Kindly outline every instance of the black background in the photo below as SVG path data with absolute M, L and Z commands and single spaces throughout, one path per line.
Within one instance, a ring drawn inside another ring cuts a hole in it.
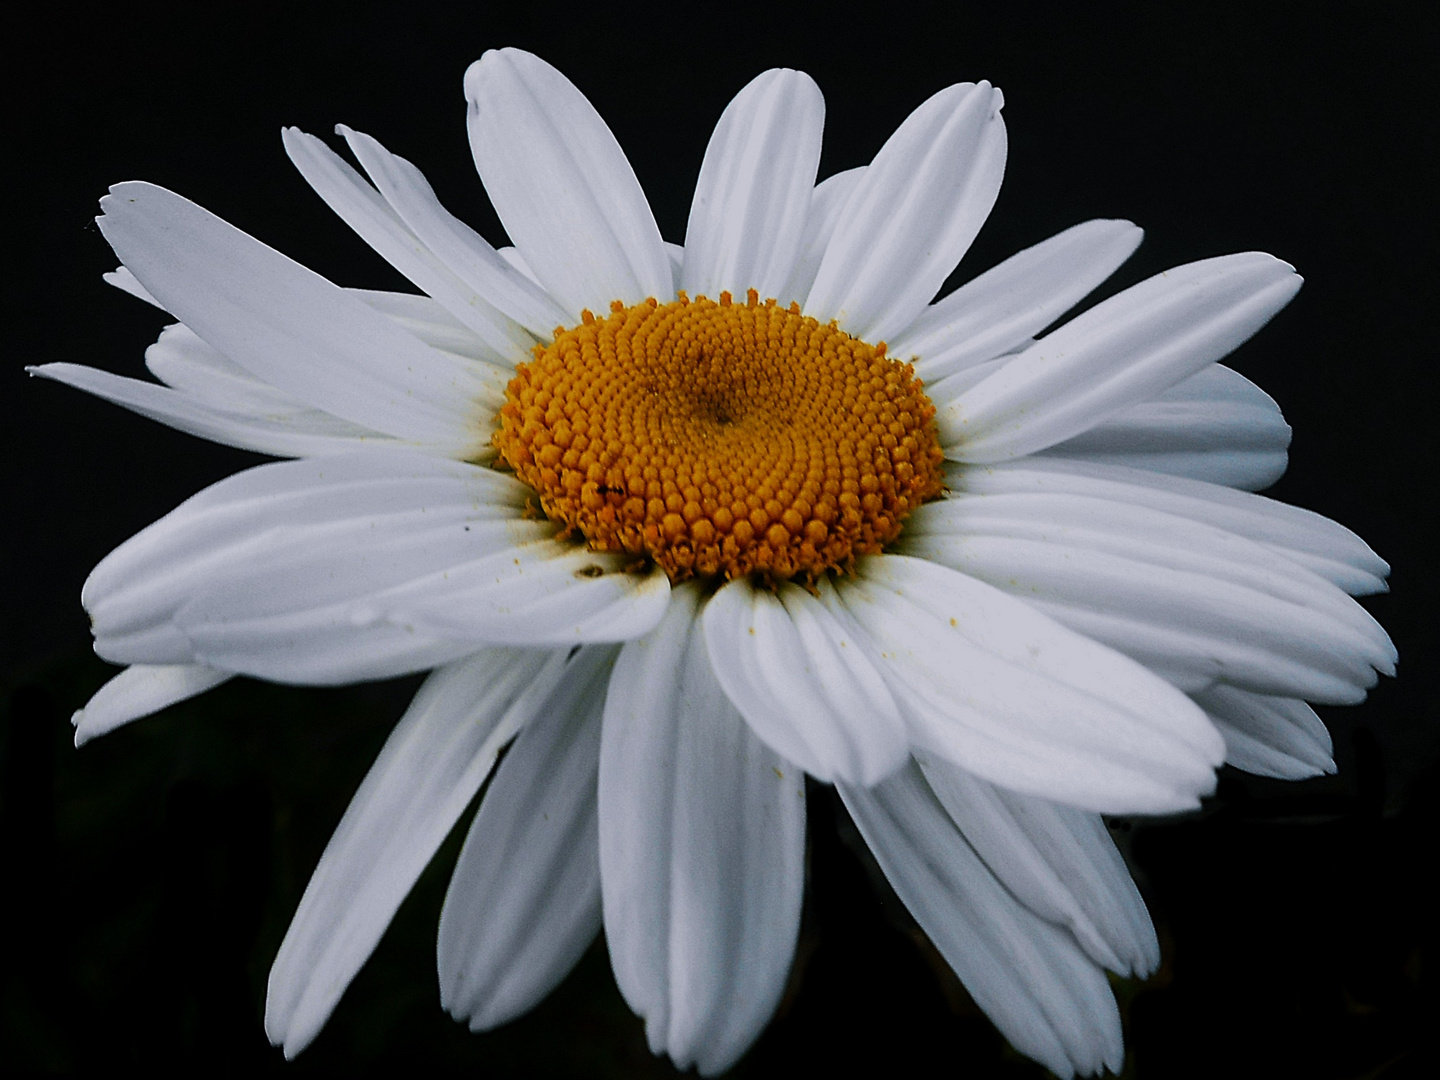
M 173 432 L 73 391 L 25 378 L 22 365 L 67 359 L 135 375 L 164 317 L 99 281 L 115 261 L 90 220 L 108 183 L 145 178 L 175 189 L 344 285 L 409 288 L 306 188 L 279 148 L 282 123 L 323 134 L 345 121 L 421 165 L 446 204 L 497 243 L 504 239 L 470 163 L 459 82 L 466 65 L 489 47 L 526 46 L 556 64 L 590 97 L 629 154 L 667 239 L 682 240 L 691 189 L 711 127 L 729 97 L 762 68 L 781 64 L 810 71 L 827 97 L 824 175 L 866 162 L 909 111 L 946 83 L 986 77 L 1005 89 L 1010 148 L 1005 187 L 958 280 L 1081 219 L 1125 216 L 1147 227 L 1147 242 L 1101 295 L 1177 263 L 1237 250 L 1264 249 L 1293 262 L 1308 280 L 1298 299 L 1232 361 L 1279 400 L 1296 432 L 1289 473 L 1270 493 L 1345 521 L 1394 564 L 1393 594 L 1367 601 L 1399 645 L 1402 672 L 1358 708 L 1321 710 L 1336 736 L 1339 776 L 1290 785 L 1225 774 L 1205 812 L 1180 822 L 1117 822 L 1161 932 L 1166 962 L 1148 984 L 1120 984 L 1132 1076 L 1398 1077 L 1419 1073 L 1419 1037 L 1435 1025 L 1436 783 L 1434 472 L 1436 267 L 1434 5 L 1105 5 L 881 4 L 859 19 L 830 7 L 592 5 L 584 15 L 544 4 L 146 5 L 48 6 L 42 22 L 9 26 L 5 123 L 9 135 L 4 446 L 3 811 L 6 923 L 0 1064 L 78 1074 L 117 1064 L 315 1071 L 418 1068 L 484 1075 L 670 1076 L 618 996 L 599 944 L 563 988 L 521 1022 L 475 1037 L 440 1013 L 432 950 L 439 903 L 460 832 L 451 837 L 314 1047 L 287 1067 L 261 1031 L 265 973 L 312 866 L 415 680 L 320 692 L 239 681 L 75 752 L 66 718 L 111 671 L 92 656 L 77 590 L 106 551 L 201 487 L 259 459 Z M 812 789 L 811 879 L 799 963 L 782 1011 L 736 1074 L 759 1077 L 830 1067 L 1025 1077 L 1044 1073 L 1006 1049 L 888 899 L 875 891 L 826 790 Z

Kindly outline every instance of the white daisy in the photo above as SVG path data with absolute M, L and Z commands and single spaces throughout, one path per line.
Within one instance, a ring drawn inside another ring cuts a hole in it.
M 1301 777 L 1332 770 L 1329 737 L 1307 702 L 1355 703 L 1396 658 L 1386 634 L 1349 595 L 1382 591 L 1388 568 L 1356 535 L 1325 518 L 1251 494 L 1284 471 L 1289 430 L 1271 398 L 1218 361 L 1291 299 L 1301 282 L 1287 263 L 1253 252 L 1182 265 L 1114 296 L 1036 340 L 1134 251 L 1142 233 L 1126 221 L 1087 221 L 931 301 L 988 216 L 1007 155 L 1000 92 L 984 82 L 945 88 L 914 111 L 869 164 L 815 183 L 824 111 L 819 89 L 801 72 L 772 69 L 745 87 L 724 112 L 706 151 L 682 248 L 664 243 L 623 151 L 580 91 L 536 56 L 506 49 L 485 55 L 465 76 L 474 160 L 514 248 L 497 250 L 441 207 L 418 170 L 365 134 L 339 129 L 369 181 L 313 136 L 287 130 L 286 150 L 324 200 L 425 296 L 339 288 L 171 192 L 142 182 L 115 186 L 98 222 L 124 264 L 109 280 L 177 317 L 145 357 L 162 386 L 63 363 L 34 369 L 183 430 L 283 458 L 210 486 L 104 558 L 83 589 L 100 656 L 128 666 L 75 715 L 77 744 L 238 675 L 326 685 L 433 669 L 351 803 L 304 895 L 270 975 L 266 1031 L 292 1057 L 315 1037 L 431 855 L 510 745 L 469 830 L 439 921 L 439 973 L 444 1007 L 478 1031 L 517 1017 L 557 985 L 603 925 L 617 982 L 657 1053 L 714 1074 L 738 1060 L 770 1019 L 789 972 L 801 912 L 806 772 L 837 788 L 896 892 L 1008 1040 L 1062 1076 L 1122 1066 L 1121 1024 L 1104 972 L 1146 975 L 1160 959 L 1150 919 L 1099 814 L 1176 812 L 1198 805 L 1222 760 L 1265 775 Z

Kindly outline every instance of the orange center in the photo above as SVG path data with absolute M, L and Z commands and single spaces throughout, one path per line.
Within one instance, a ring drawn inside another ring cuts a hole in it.
M 811 581 L 828 570 L 847 570 L 857 555 L 875 553 L 899 534 L 905 515 L 942 490 L 941 460 L 932 407 L 910 365 L 887 358 L 884 344 L 873 346 L 770 300 L 761 305 L 752 289 L 746 305 L 684 296 L 663 305 L 653 299 L 627 308 L 617 301 L 603 320 L 586 311 L 580 326 L 557 331 L 553 344 L 536 347 L 534 361 L 517 366 L 493 441 L 503 459 L 538 495 L 545 514 L 583 534 L 594 550 L 628 552 L 654 559 L 676 583 L 694 576 L 734 578 L 744 575 Z

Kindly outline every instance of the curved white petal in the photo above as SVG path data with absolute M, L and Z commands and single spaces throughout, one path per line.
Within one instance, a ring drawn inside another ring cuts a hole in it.
M 1359 536 L 1338 523 L 1314 512 L 1222 486 L 1115 465 L 1060 459 L 1044 456 L 985 466 L 949 466 L 946 479 L 953 490 L 979 494 L 1034 492 L 1070 493 L 1144 506 L 1191 520 L 1203 522 L 1258 542 L 1319 574 L 1355 596 L 1385 591 L 1389 566 Z
M 575 322 L 582 308 L 603 311 L 613 299 L 632 305 L 652 296 L 663 301 L 674 293 L 670 265 L 651 211 L 634 173 L 612 133 L 582 93 L 554 67 L 530 53 L 511 48 L 488 52 L 468 69 L 464 80 L 471 145 L 477 168 L 503 226 L 539 282 Z
M 565 654 L 496 648 L 436 670 L 423 685 L 354 796 L 310 880 L 270 972 L 264 1026 L 271 1041 L 293 1058 L 317 1035 L 353 977 L 372 952 L 399 905 L 492 768 L 499 750 L 532 718 L 544 712 L 565 673 Z
M 299 172 L 329 207 L 387 262 L 441 304 L 479 340 L 494 357 L 523 358 L 536 339 L 455 273 L 412 231 L 407 223 L 361 175 L 317 137 L 290 127 L 281 132 L 286 151 Z
M 374 138 L 341 125 L 337 128 L 383 197 L 425 247 L 473 292 L 539 339 L 547 342 L 554 328 L 567 322 L 567 314 L 546 292 L 504 260 L 486 240 L 444 208 L 419 169 L 407 160 L 389 152 Z
M 486 791 L 450 881 L 440 919 L 437 952 L 442 1006 L 476 1032 L 493 1028 L 528 1011 L 564 979 L 601 927 L 601 902 L 597 816 L 597 770 L 605 686 L 615 659 L 615 647 L 583 647 L 569 661 L 563 680 L 540 713 L 517 736 Z
M 1336 587 L 1287 559 L 1234 534 L 1145 507 L 1070 494 L 963 496 L 927 506 L 916 514 L 899 550 L 947 565 L 1041 606 L 1056 619 L 1144 662 L 1236 683 L 1261 692 L 1332 701 L 1352 701 L 1374 682 L 1376 670 L 1392 675 L 1397 653 L 1379 623 Z M 1133 640 L 1104 628 L 1116 619 L 1134 626 Z M 1141 626 L 1158 631 L 1148 641 Z
M 1102 969 L 1087 957 L 1072 935 L 1028 910 L 1000 883 L 957 828 L 914 763 L 872 789 L 843 785 L 838 788 L 855 822 L 896 893 L 984 1011 L 1013 1046 L 1062 1077 L 1093 1074 L 1105 1067 L 1118 1073 L 1124 1057 L 1119 1013 Z
M 927 755 L 916 757 L 927 782 L 963 835 L 1003 885 L 1035 914 L 1070 931 L 1094 961 L 1122 975 L 1148 976 L 1160 963 L 1159 942 L 1143 901 L 1122 858 L 1099 815 L 991 785 L 953 765 Z
M 1333 746 L 1329 732 L 1311 707 L 1301 700 L 1257 694 L 1231 686 L 1218 684 L 1192 696 L 1211 718 L 1226 740 L 1228 764 L 1252 773 L 1284 779 L 1301 779 L 1336 772 L 1332 756 Z
M 830 240 L 841 219 L 841 214 L 850 195 L 864 174 L 864 167 L 856 167 L 833 175 L 815 186 L 811 194 L 795 264 L 790 276 L 775 297 L 783 304 L 799 302 L 803 305 L 817 274 Z
M 691 295 L 718 298 L 722 289 L 743 298 L 747 289 L 755 288 L 761 298 L 779 297 L 799 254 L 821 149 L 825 105 L 820 90 L 808 75 L 788 69 L 770 69 L 747 84 L 726 107 L 708 143 L 692 202 L 686 234 L 682 286 Z
M 356 423 L 463 458 L 483 448 L 487 436 L 472 403 L 484 391 L 470 364 L 429 348 L 343 290 L 178 195 L 150 184 L 134 182 L 115 185 L 101 203 L 100 229 L 120 257 L 154 296 L 209 344 L 260 379 L 316 407 Z
M 1232 351 L 1251 336 L 1293 297 L 1302 282 L 1291 266 L 1263 253 L 1245 253 L 1195 262 L 1161 273 L 1095 306 L 1043 338 L 951 404 L 936 418 L 948 457 L 969 462 L 997 462 L 1037 451 L 1083 433 L 1129 406 L 1146 401 Z
M 720 589 L 704 607 L 705 641 L 715 675 L 730 700 L 765 743 L 818 779 L 872 784 L 897 768 L 908 756 L 908 737 L 899 708 L 863 648 L 851 622 L 795 584 L 782 584 L 772 592 L 739 579 Z M 821 578 L 820 589 L 834 588 Z
M 202 665 L 132 665 L 112 678 L 93 695 L 84 707 L 72 715 L 76 747 L 134 720 L 154 714 L 171 705 L 195 696 L 230 679 L 233 674 Z
M 55 381 L 89 393 L 181 431 L 225 445 L 283 457 L 307 457 L 339 453 L 369 445 L 398 445 L 398 441 L 362 428 L 318 410 L 259 416 L 226 412 L 185 393 L 164 386 L 119 376 L 94 368 L 65 363 L 54 363 L 26 369 L 30 374 Z
M 911 113 L 880 150 L 847 200 L 804 306 L 805 313 L 824 323 L 835 319 L 847 333 L 875 343 L 900 333 L 922 312 L 977 235 L 997 197 L 1005 166 L 1006 142 L 999 91 L 985 83 L 953 85 L 937 93 Z
M 657 566 L 643 572 L 631 570 L 632 557 L 622 553 L 599 553 L 572 542 L 539 539 L 524 545 L 496 552 L 378 594 L 373 600 L 351 610 L 353 619 L 386 622 L 412 631 L 497 644 L 558 645 L 631 640 L 651 630 L 666 611 L 670 589 L 666 573 Z M 547 522 L 542 527 L 551 535 L 555 527 Z
M 487 469 L 406 452 L 373 450 L 332 457 L 258 466 L 209 487 L 116 549 L 95 568 L 82 591 L 100 655 L 138 663 L 199 663 L 284 681 L 341 682 L 433 666 L 476 646 L 356 619 L 355 607 L 389 587 L 549 536 L 554 526 L 524 519 L 527 489 L 512 479 Z
M 985 583 L 931 563 L 901 555 L 862 559 L 854 576 L 842 580 L 836 593 L 867 638 L 868 650 L 905 714 L 913 742 L 994 783 L 1098 812 L 1165 812 L 1194 807 L 1214 786 L 1213 770 L 1223 760 L 1224 742 L 1191 700 L 1136 663 L 1073 632 Z
M 925 310 L 890 343 L 889 355 L 904 361 L 913 357 L 917 374 L 928 384 L 1004 353 L 1033 338 L 1107 278 L 1133 253 L 1143 237 L 1143 230 L 1128 221 L 1099 219 L 1081 223 L 1018 253 L 960 287 Z
M 1075 575 L 1085 575 L 1093 556 L 1107 555 L 1149 566 L 1200 576 L 1220 584 L 1238 586 L 1279 602 L 1305 608 L 1327 621 L 1313 632 L 1358 658 L 1389 675 L 1398 656 L 1386 633 L 1373 617 L 1335 585 L 1276 551 L 1210 524 L 1144 506 L 1091 496 L 1056 493 L 1020 492 L 1001 495 L 958 495 L 923 506 L 913 515 L 897 549 L 932 559 L 1026 595 L 1028 587 L 1040 583 L 1024 575 L 1020 555 L 993 560 L 997 551 L 1014 542 L 1033 541 L 1062 550 Z M 1285 616 L 1278 610 L 1270 616 L 1279 623 Z
M 644 1018 L 651 1051 L 668 1054 L 680 1069 L 694 1064 L 706 1075 L 731 1066 L 758 1036 L 779 1001 L 791 963 L 798 928 L 804 869 L 804 775 L 756 738 L 714 679 L 704 641 L 696 586 L 674 589 L 665 619 L 649 636 L 625 646 L 615 667 L 606 701 L 599 767 L 600 856 L 605 929 L 616 979 L 630 1007 Z
M 1178 475 L 1248 490 L 1258 490 L 1273 484 L 1286 470 L 1291 431 L 1278 406 L 1263 390 L 1233 370 L 1215 363 L 1146 402 L 1128 407 L 1101 424 L 1043 451 L 1047 455 L 1122 465 Z

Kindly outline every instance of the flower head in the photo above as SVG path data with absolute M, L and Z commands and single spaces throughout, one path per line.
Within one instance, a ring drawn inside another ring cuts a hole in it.
M 466 73 L 470 136 L 481 178 L 514 247 L 497 250 L 440 206 L 418 169 L 364 134 L 339 128 L 365 177 L 315 137 L 287 130 L 285 148 L 316 192 L 424 295 L 342 290 L 171 192 L 135 182 L 111 189 L 99 226 L 125 264 L 111 280 L 178 317 L 146 355 L 162 386 L 59 363 L 35 370 L 199 435 L 282 457 L 209 487 L 103 559 L 83 590 L 100 656 L 128 666 L 76 715 L 77 743 L 241 674 L 313 685 L 432 671 L 359 790 L 307 888 L 271 974 L 265 1027 L 290 1056 L 312 1041 L 436 847 L 493 770 L 451 882 L 440 924 L 439 972 L 445 1008 L 480 1031 L 525 1012 L 562 979 L 603 925 L 616 979 L 657 1052 L 712 1074 L 732 1065 L 764 1028 L 785 985 L 799 925 L 804 857 L 805 774 L 835 785 L 896 892 L 1010 1042 L 1064 1076 L 1121 1066 L 1119 1018 L 1104 973 L 1147 974 L 1159 960 L 1150 919 L 1099 814 L 1184 811 L 1212 788 L 1219 763 L 1297 778 L 1331 768 L 1326 731 L 1306 702 L 1354 703 L 1396 659 L 1386 634 L 1348 595 L 1382 590 L 1388 566 L 1341 525 L 1250 493 L 1283 472 L 1289 430 L 1266 394 L 1217 361 L 1259 329 L 1300 287 L 1292 267 L 1258 252 L 1197 262 L 1140 283 L 1037 337 L 1129 257 L 1141 232 L 1127 221 L 1088 221 L 1024 251 L 931 303 L 992 208 L 1006 161 L 1001 94 L 984 82 L 945 88 L 915 110 L 868 165 L 816 183 L 824 102 L 808 76 L 780 69 L 759 75 L 725 109 L 702 163 L 683 248 L 664 244 L 625 155 L 580 91 L 538 57 L 510 49 L 487 54 Z

